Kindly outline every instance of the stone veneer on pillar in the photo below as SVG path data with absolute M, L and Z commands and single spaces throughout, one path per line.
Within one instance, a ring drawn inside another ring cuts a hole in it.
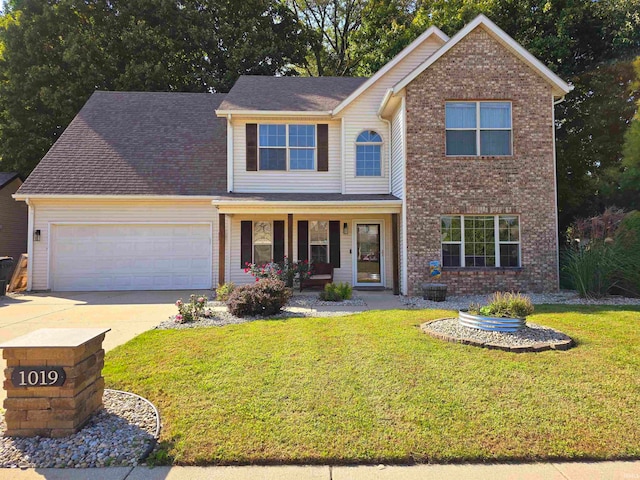
M 7 394 L 4 404 L 7 429 L 4 436 L 28 436 L 62 437 L 75 433 L 85 425 L 94 413 L 102 407 L 104 384 L 102 373 L 104 362 L 104 351 L 102 345 L 105 335 L 110 329 L 96 328 L 60 329 L 41 329 L 0 345 L 7 363 L 4 386 Z M 39 385 L 51 383 L 59 374 L 48 374 L 52 371 L 64 372 L 62 385 Z

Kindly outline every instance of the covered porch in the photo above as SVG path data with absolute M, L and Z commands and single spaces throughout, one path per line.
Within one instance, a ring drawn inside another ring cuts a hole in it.
M 219 214 L 219 278 L 239 284 L 249 283 L 254 280 L 245 270 L 247 263 L 262 264 L 273 261 L 280 262 L 286 257 L 295 262 L 305 260 L 332 264 L 334 282 L 348 282 L 357 289 L 388 289 L 400 294 L 400 225 L 401 201 L 390 195 L 351 195 L 329 194 L 324 195 L 294 194 L 231 194 L 212 201 Z

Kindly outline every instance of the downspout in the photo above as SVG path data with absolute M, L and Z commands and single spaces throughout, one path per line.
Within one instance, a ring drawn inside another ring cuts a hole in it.
M 233 192 L 234 186 L 234 182 L 233 173 L 234 169 L 233 132 L 232 118 L 230 113 L 227 116 L 227 192 Z
M 34 244 L 33 246 L 35 209 L 35 208 L 28 198 L 24 199 L 28 207 L 28 224 L 27 253 L 28 257 L 27 262 L 27 291 L 32 291 L 33 277 L 33 262 L 34 258 L 33 253 Z
M 408 245 L 407 212 L 407 129 L 406 106 L 406 96 L 402 96 L 401 100 L 402 118 L 402 151 L 403 157 L 402 166 L 403 170 L 402 177 L 402 221 L 403 251 L 401 252 L 402 258 L 402 295 L 408 295 Z
M 391 193 L 392 187 L 392 183 L 391 179 L 392 177 L 391 173 L 392 157 L 392 147 L 391 143 L 392 137 L 391 125 L 391 121 L 383 118 L 379 113 L 378 115 L 378 119 L 383 122 L 387 124 L 388 136 L 389 141 L 388 142 L 388 173 L 389 178 L 388 185 L 388 192 Z
M 555 206 L 554 211 L 555 227 L 556 259 L 557 281 L 556 290 L 559 290 L 560 286 L 560 265 L 559 242 L 558 195 L 557 170 L 556 145 L 555 114 L 555 106 L 563 102 L 565 98 L 564 94 L 559 100 L 555 100 L 552 93 L 552 129 L 553 151 L 554 190 Z
M 341 174 L 341 193 L 344 194 L 346 193 L 346 140 L 346 129 L 345 118 L 341 116 Z

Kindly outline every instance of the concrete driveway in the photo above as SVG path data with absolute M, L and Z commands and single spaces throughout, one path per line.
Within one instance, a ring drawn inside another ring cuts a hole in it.
M 137 335 L 155 326 L 172 314 L 176 313 L 175 301 L 179 298 L 187 299 L 191 293 L 200 293 L 189 291 L 139 291 L 135 292 L 80 292 L 13 295 L 0 298 L 0 343 L 41 328 L 107 327 L 112 329 L 106 335 L 104 346 L 107 351 L 126 342 Z M 6 366 L 5 360 L 0 360 L 1 372 Z M 5 398 L 4 389 L 0 389 L 0 401 Z M 211 292 L 201 292 L 206 295 L 211 296 Z

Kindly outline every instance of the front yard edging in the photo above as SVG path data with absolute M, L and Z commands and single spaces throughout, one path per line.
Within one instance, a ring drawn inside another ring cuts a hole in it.
M 499 350 L 515 353 L 529 353 L 540 352 L 550 350 L 556 350 L 565 351 L 575 346 L 574 340 L 570 338 L 569 339 L 558 343 L 540 342 L 525 346 L 511 346 L 503 345 L 467 338 L 458 337 L 435 331 L 429 329 L 427 325 L 447 319 L 448 318 L 442 318 L 429 321 L 421 324 L 420 329 L 425 333 L 431 336 L 448 342 L 474 346 L 488 349 Z M 556 329 L 550 329 L 560 333 Z

